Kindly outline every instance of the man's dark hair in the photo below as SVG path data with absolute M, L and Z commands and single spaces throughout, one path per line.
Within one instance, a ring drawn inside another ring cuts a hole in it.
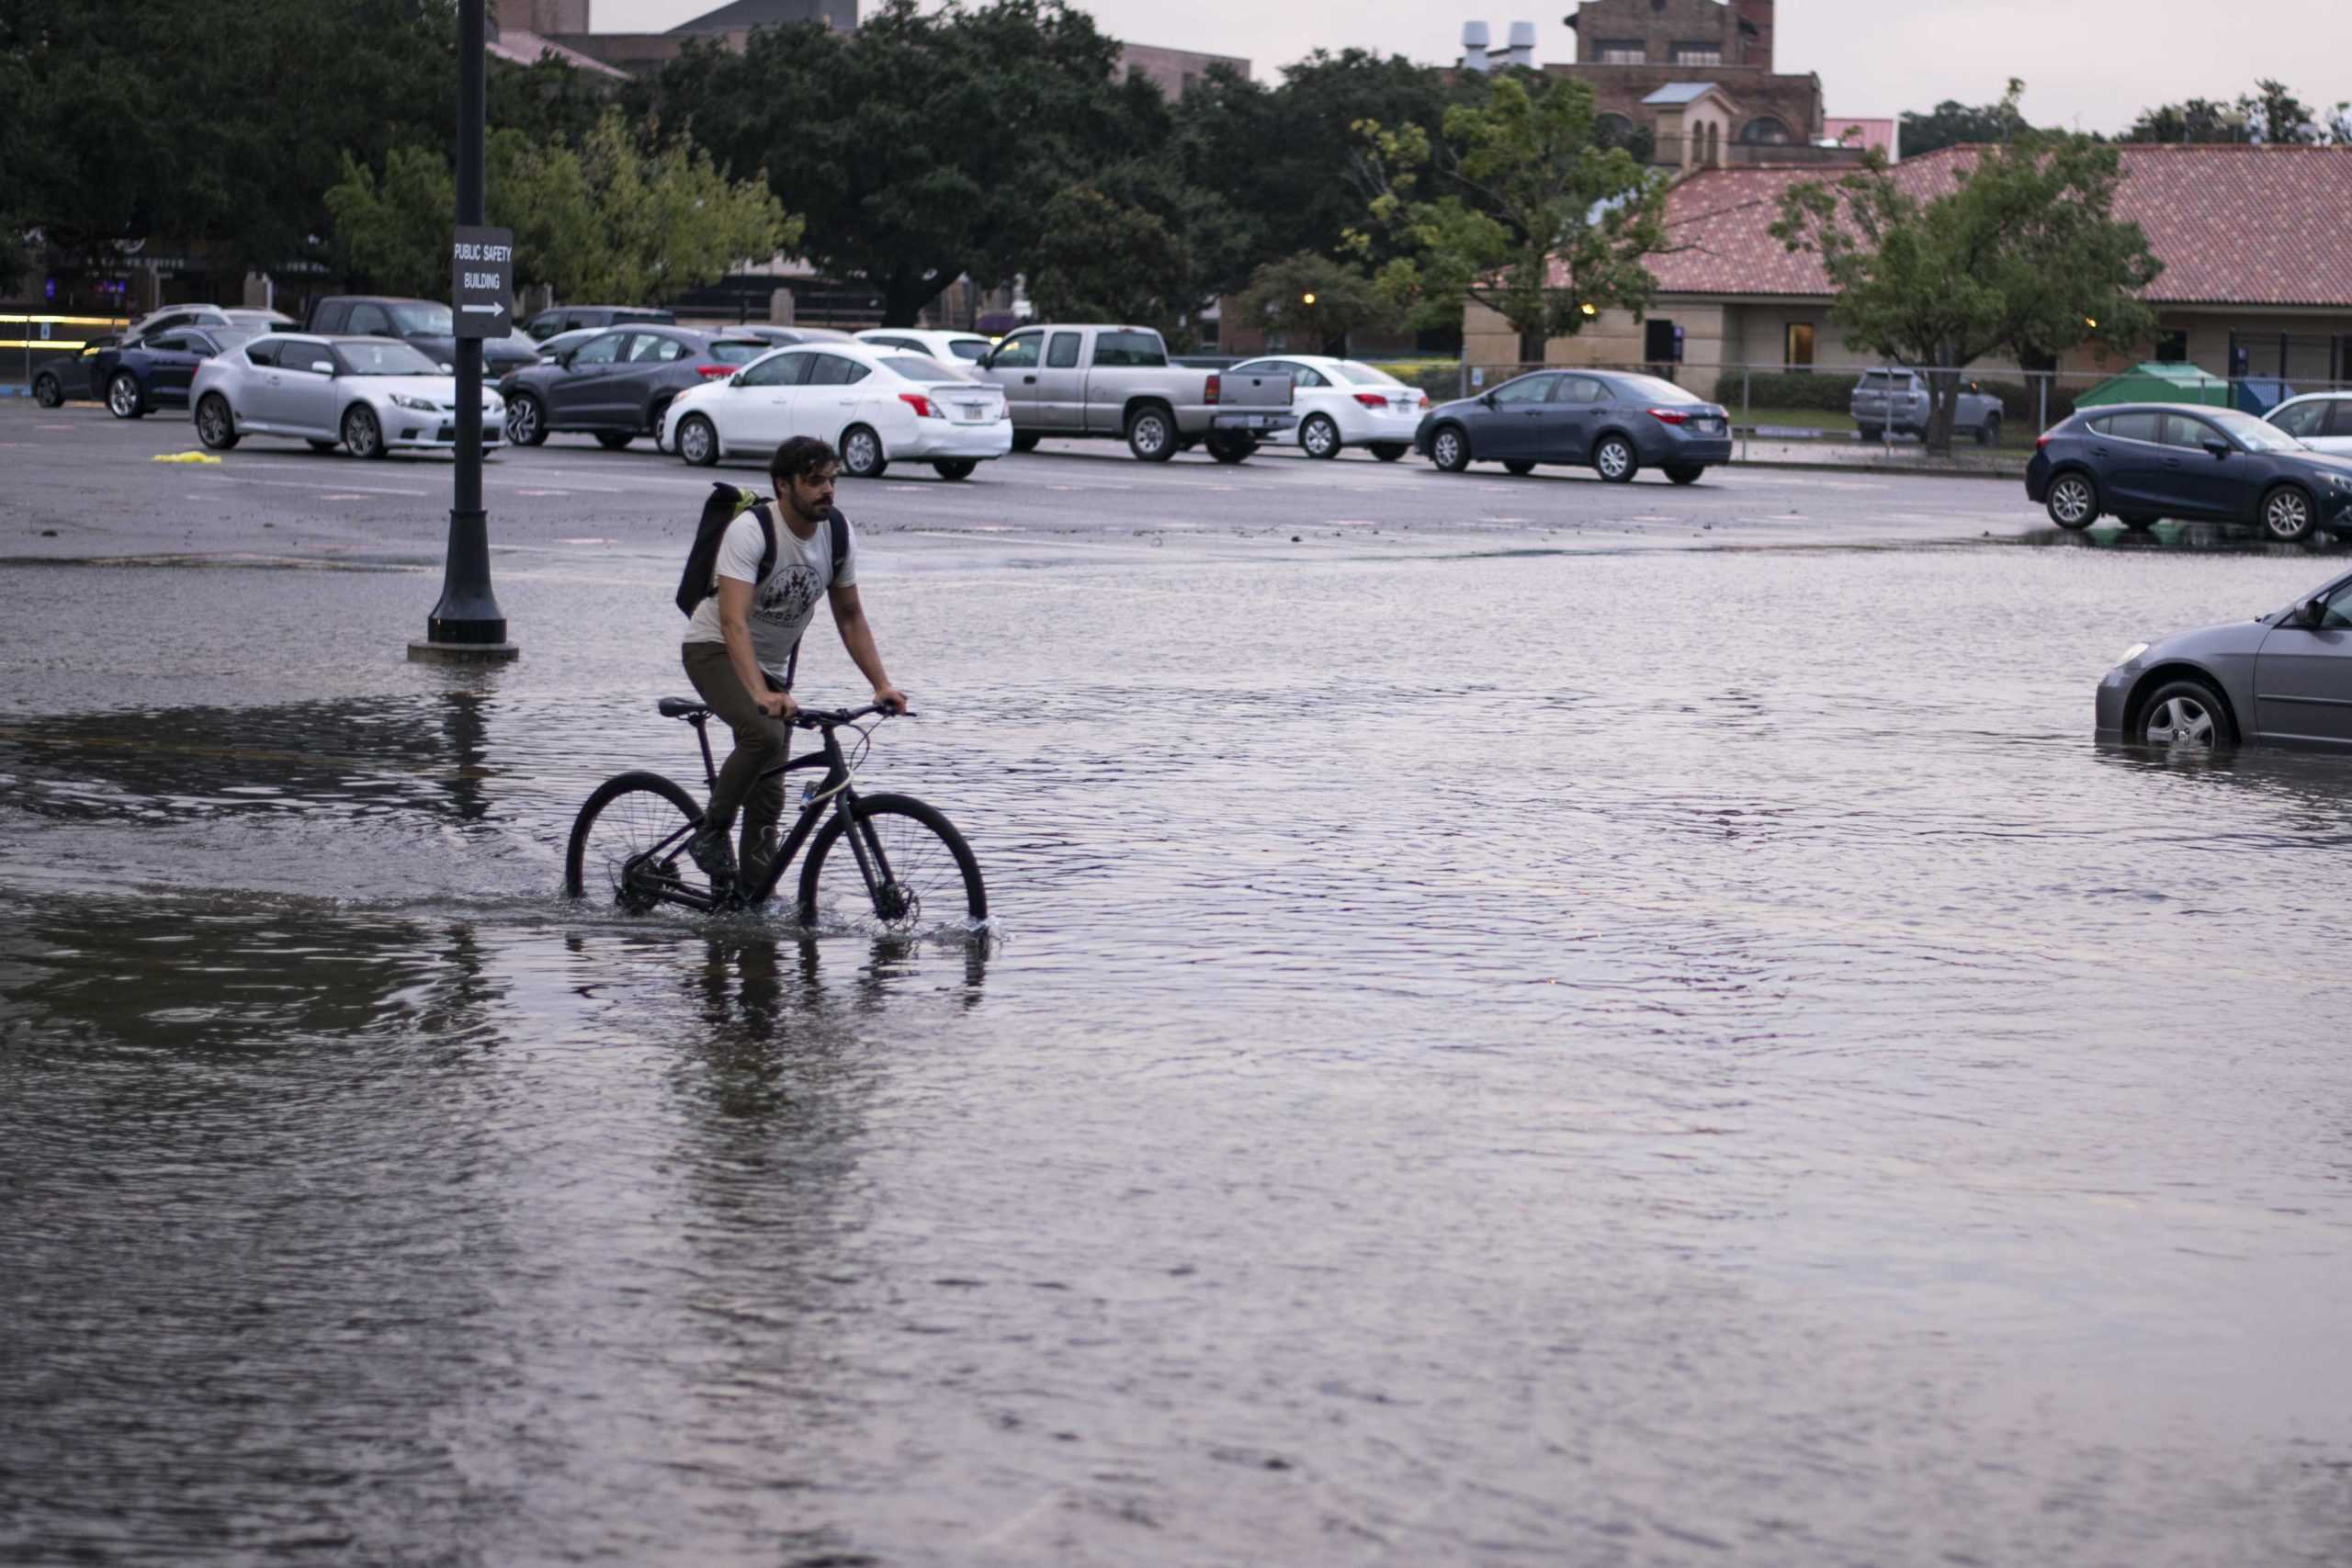
M 787 439 L 777 447 L 771 460 L 770 478 L 780 493 L 795 479 L 827 467 L 839 467 L 839 454 L 830 443 L 815 437 L 799 436 Z

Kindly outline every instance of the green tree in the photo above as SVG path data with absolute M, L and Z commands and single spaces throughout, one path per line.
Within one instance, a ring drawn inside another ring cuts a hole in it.
M 1366 146 L 1351 127 L 1367 119 L 1389 128 L 1418 127 L 1431 139 L 1441 136 L 1445 107 L 1457 96 L 1442 73 L 1402 59 L 1350 50 L 1335 56 L 1319 51 L 1283 70 L 1281 84 L 1272 86 L 1216 66 L 1172 108 L 1175 126 L 1170 154 L 1189 184 L 1216 192 L 1240 231 L 1232 276 L 1220 280 L 1220 291 L 1240 287 L 1256 265 L 1304 252 L 1342 253 L 1350 231 L 1363 228 L 1365 203 L 1379 192 Z
M 798 238 L 799 220 L 787 218 L 761 177 L 729 183 L 708 153 L 650 127 L 641 141 L 616 108 L 607 107 L 580 149 L 537 145 L 517 130 L 494 131 L 486 149 L 486 210 L 491 222 L 514 231 L 517 285 L 550 284 L 561 297 L 622 303 L 645 303 L 714 281 L 737 261 L 766 259 Z M 405 147 L 390 153 L 381 177 L 346 157 L 344 178 L 326 194 L 338 260 L 347 274 L 383 290 L 439 298 L 448 290 L 447 235 L 454 206 L 454 175 L 441 152 Z
M 2245 143 L 2256 140 L 2253 129 L 2240 107 L 2202 98 L 2192 98 L 2180 103 L 2163 105 L 2143 111 L 2118 140 L 2132 143 Z
M 1878 156 L 1834 185 L 1804 181 L 1786 189 L 1773 231 L 1790 249 L 1817 253 L 1838 295 L 1830 315 L 1851 338 L 1898 364 L 1927 370 L 1934 399 L 1926 443 L 1932 451 L 1949 452 L 1959 370 L 1998 349 L 2023 360 L 2057 354 L 2086 340 L 2129 347 L 2154 332 L 2155 315 L 2137 296 L 2162 270 L 2139 227 L 2112 216 L 2120 160 L 2114 148 L 2078 135 L 2037 133 L 1984 149 L 1943 195 L 1921 196 L 1904 186 Z
M 2352 141 L 2352 105 L 2340 103 L 2325 115 L 2302 103 L 2283 83 L 2267 78 L 2258 81 L 2254 90 L 2228 102 L 2196 97 L 2144 110 L 2119 140 L 2130 142 L 2307 144 Z
M 1389 328 L 1399 319 L 1396 307 L 1359 266 L 1309 251 L 1260 265 L 1245 289 L 1226 305 L 1232 323 L 1263 327 L 1310 343 L 1322 353 L 1345 354 L 1351 333 Z
M 1907 159 L 1953 145 L 2005 142 L 2031 130 L 2011 97 L 1985 106 L 1968 106 L 1951 99 L 1939 103 L 1929 112 L 1905 111 L 1901 116 L 1898 131 L 1899 156 Z
M 1656 287 L 1641 258 L 1664 247 L 1664 180 L 1642 169 L 1624 149 L 1598 144 L 1593 94 L 1580 82 L 1516 73 L 1494 78 L 1482 101 L 1456 104 L 1445 112 L 1442 137 L 1433 142 L 1419 127 L 1361 126 L 1377 193 L 1369 206 L 1374 231 L 1385 231 L 1401 253 L 1376 275 L 1382 292 L 1418 325 L 1439 326 L 1456 321 L 1465 300 L 1480 303 L 1502 315 L 1519 334 L 1521 360 L 1541 361 L 1549 338 L 1575 333 L 1603 306 L 1645 310 Z M 1369 235 L 1355 247 L 1369 254 Z
M 1165 163 L 1139 158 L 1108 168 L 1052 196 L 1043 211 L 1043 230 L 1027 266 L 1028 294 L 1045 319 L 1109 320 L 1152 325 L 1180 349 L 1192 345 L 1197 311 L 1225 288 L 1239 248 L 1236 220 L 1213 196 L 1186 184 Z
M 1136 122 L 1137 95 L 1113 80 L 1119 45 L 1057 0 L 1002 0 L 974 9 L 954 3 L 927 14 L 911 0 L 888 0 L 851 36 L 808 23 L 753 30 L 741 54 L 693 45 L 653 81 L 648 101 L 667 120 L 684 124 L 738 178 L 763 167 L 775 195 L 808 221 L 798 252 L 828 275 L 861 280 L 883 295 L 885 321 L 903 325 L 960 274 L 993 285 L 1029 266 L 1045 237 L 1045 212 L 1058 192 L 1146 152 Z

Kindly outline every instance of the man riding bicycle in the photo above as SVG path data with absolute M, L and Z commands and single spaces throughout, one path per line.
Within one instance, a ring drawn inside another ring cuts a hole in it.
M 739 875 L 729 830 L 741 811 L 741 886 L 759 888 L 777 850 L 777 828 L 784 804 L 783 774 L 767 773 L 786 761 L 796 705 L 788 691 L 792 652 L 812 620 L 819 590 L 824 587 L 842 643 L 884 707 L 904 713 L 909 701 L 886 674 L 856 585 L 854 536 L 842 520 L 842 560 L 833 560 L 833 498 L 840 459 L 830 443 L 796 436 L 779 446 L 770 464 L 777 523 L 773 566 L 763 578 L 759 570 L 769 543 L 759 513 L 746 509 L 729 526 L 718 546 L 711 594 L 694 610 L 681 652 L 685 671 L 703 700 L 733 731 L 736 746 L 718 773 L 702 829 L 688 840 L 689 854 L 719 891 Z

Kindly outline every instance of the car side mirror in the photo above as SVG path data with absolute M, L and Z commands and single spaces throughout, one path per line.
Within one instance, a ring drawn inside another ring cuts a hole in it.
M 2208 439 L 2201 444 L 2217 459 L 2227 458 L 2231 449 L 2227 442 L 2218 439 Z
M 312 361 L 308 367 L 311 372 L 322 374 L 332 377 L 336 373 L 333 361 Z
M 2307 629 L 2318 629 L 2325 625 L 2328 617 L 2328 604 L 2323 597 L 2314 597 L 2299 606 L 2295 619 L 2298 625 Z

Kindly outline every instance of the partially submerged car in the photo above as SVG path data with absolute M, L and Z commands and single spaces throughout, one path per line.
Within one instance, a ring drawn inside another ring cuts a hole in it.
M 2188 631 L 2132 647 L 2100 682 L 2094 701 L 2098 733 L 2177 749 L 2215 749 L 2251 741 L 2293 743 L 2352 750 L 2352 575 L 2330 582 L 2283 608 L 2255 618 Z

